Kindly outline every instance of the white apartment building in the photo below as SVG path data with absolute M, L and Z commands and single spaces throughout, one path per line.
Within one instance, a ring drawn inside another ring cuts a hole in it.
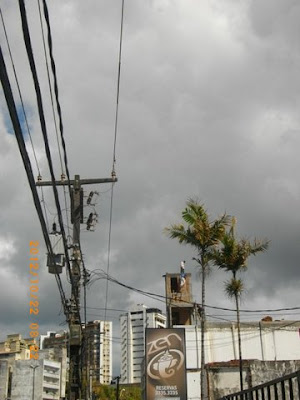
M 121 383 L 141 383 L 141 364 L 144 358 L 145 350 L 145 328 L 166 328 L 166 316 L 162 314 L 161 310 L 154 308 L 149 308 L 142 304 L 138 304 L 134 309 L 120 316 L 121 342 Z

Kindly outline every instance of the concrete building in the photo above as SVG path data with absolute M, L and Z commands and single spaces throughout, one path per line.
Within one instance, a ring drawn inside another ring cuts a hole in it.
M 59 344 L 55 347 L 54 334 L 49 335 L 50 343 L 53 347 L 38 351 L 39 360 L 30 359 L 30 345 L 37 345 L 36 339 L 24 339 L 18 334 L 8 335 L 6 341 L 0 343 L 0 400 L 15 399 L 24 398 L 31 399 L 30 393 L 32 393 L 33 381 L 27 377 L 33 376 L 33 370 L 34 368 L 35 392 L 35 398 L 44 399 L 60 399 L 65 397 L 67 372 L 68 368 L 67 349 Z M 21 392 L 24 393 L 24 397 L 19 397 Z M 43 397 L 38 397 L 38 392 Z M 39 375 L 42 374 L 42 379 Z
M 53 331 L 48 331 L 46 335 L 40 335 L 40 348 L 41 350 L 45 349 L 56 348 L 68 348 L 69 339 L 69 335 L 67 331 L 61 331 L 57 332 Z
M 136 383 L 141 383 L 141 364 L 144 358 L 145 352 L 145 330 L 147 327 L 152 328 L 166 328 L 166 316 L 162 314 L 161 310 L 154 308 L 147 308 L 145 305 L 139 304 L 132 310 L 120 316 L 121 342 L 121 378 L 120 382 L 125 384 Z
M 69 361 L 67 355 L 67 349 L 64 347 L 59 347 L 55 348 L 44 349 L 39 351 L 39 358 L 51 361 L 55 361 L 60 363 L 60 394 L 61 398 L 65 398 L 66 394 L 66 388 L 68 380 L 69 365 Z
M 243 371 L 244 389 L 296 371 L 300 365 L 300 348 L 299 343 L 300 321 L 273 321 L 271 317 L 267 317 L 259 322 L 241 322 L 241 335 L 243 362 Z M 190 275 L 185 273 L 183 265 L 180 274 L 165 274 L 166 284 L 166 303 L 169 328 L 185 328 L 187 398 L 190 400 L 198 400 L 200 396 L 201 346 L 201 335 L 200 320 L 201 310 L 192 301 Z M 205 396 L 212 400 L 224 395 L 235 392 L 239 390 L 239 357 L 237 324 L 233 322 L 223 322 L 219 323 L 206 321 L 204 341 L 206 379 L 205 380 Z
M 40 335 L 40 346 L 39 357 L 42 358 L 54 361 L 57 361 L 61 363 L 61 367 L 60 388 L 61 397 L 65 397 L 67 381 L 68 381 L 69 364 L 68 353 L 68 332 L 64 331 L 55 332 L 53 331 L 48 331 L 46 335 Z
M 40 359 L 38 360 L 18 360 L 14 362 L 12 377 L 11 396 L 11 400 L 28 400 L 34 398 L 42 400 L 58 400 L 61 398 L 60 387 L 61 365 L 59 362 L 45 359 Z
M 6 340 L 4 342 L 0 342 L 0 400 L 5 400 L 11 397 L 12 381 L 13 371 L 14 365 L 16 360 L 30 360 L 30 345 L 37 345 L 36 339 L 29 338 L 24 340 L 20 334 L 12 334 L 7 336 Z
M 90 378 L 94 381 L 103 384 L 110 384 L 112 377 L 112 322 L 96 320 L 95 321 L 91 321 L 86 324 L 86 332 L 87 362 Z
M 171 328 L 172 326 L 177 325 L 190 325 L 195 324 L 196 318 L 198 317 L 197 310 L 194 305 L 192 295 L 191 278 L 191 274 L 183 272 L 181 274 L 175 273 L 168 273 L 164 275 L 165 279 L 166 301 L 167 327 Z
M 260 371 L 260 379 L 266 381 L 274 376 L 276 367 L 284 374 L 285 365 L 298 365 L 295 361 L 300 359 L 299 333 L 300 321 L 272 321 L 272 317 L 266 317 L 262 321 L 241 323 L 241 335 L 242 353 L 244 361 L 243 373 L 244 387 L 247 387 L 255 381 L 253 377 L 249 380 L 251 369 L 249 365 L 250 360 L 255 360 L 265 366 L 275 362 L 279 364 L 263 377 L 263 370 Z M 201 330 L 199 321 L 200 311 L 195 307 L 191 308 L 192 304 L 191 285 L 188 279 L 189 275 L 185 273 L 186 279 L 183 285 L 179 284 L 182 274 L 166 274 L 166 296 L 170 327 L 185 328 L 187 381 L 187 391 L 189 399 L 196 399 L 200 397 L 201 340 Z M 204 338 L 205 348 L 205 360 L 208 386 L 207 392 L 222 394 L 232 385 L 231 393 L 239 387 L 239 362 L 237 323 L 233 322 L 211 322 L 207 321 Z M 227 382 L 226 388 L 221 387 L 221 381 Z M 228 373 L 228 367 L 232 378 L 227 380 Z M 181 324 L 174 324 L 179 320 Z M 291 373 L 290 369 L 285 373 Z
M 30 359 L 30 345 L 37 345 L 36 339 L 32 338 L 25 338 L 24 340 L 20 334 L 12 334 L 7 336 L 6 340 L 4 342 L 0 342 L 0 359 L 11 358 L 15 360 L 23 360 Z

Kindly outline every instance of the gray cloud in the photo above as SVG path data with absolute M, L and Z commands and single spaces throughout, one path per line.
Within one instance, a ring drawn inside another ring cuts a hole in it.
M 193 260 L 194 251 L 167 238 L 162 232 L 164 227 L 178 221 L 188 197 L 196 196 L 205 204 L 213 219 L 225 211 L 238 219 L 237 232 L 241 236 L 271 239 L 270 249 L 264 254 L 250 259 L 248 271 L 244 275 L 246 289 L 242 307 L 257 309 L 289 307 L 297 305 L 299 245 L 299 133 L 299 4 L 291 0 L 238 3 L 234 1 L 145 1 L 125 0 L 125 12 L 117 144 L 116 153 L 118 182 L 115 186 L 109 274 L 128 285 L 159 294 L 164 292 L 163 273 L 178 271 L 180 259 L 187 260 L 187 270 L 193 274 L 193 289 L 196 301 L 200 301 L 200 283 Z M 79 174 L 83 177 L 109 177 L 111 173 L 114 129 L 121 3 L 88 1 L 49 2 L 54 49 L 71 175 Z M 1 243 L 13 243 L 15 252 L 9 253 L 9 260 L 0 259 L 1 284 L 1 330 L 3 334 L 19 331 L 28 335 L 28 240 L 41 241 L 40 332 L 61 327 L 60 302 L 54 278 L 47 273 L 43 240 L 27 181 L 14 136 L 9 134 L 5 125 L 6 107 L 3 95 L 0 99 L 1 117 L 0 121 Z M 4 0 L 2 7 L 24 101 L 30 112 L 29 119 L 32 136 L 43 179 L 50 179 L 43 148 L 32 81 L 21 36 L 19 11 L 16 4 Z M 87 269 L 107 269 L 107 258 L 110 202 L 110 185 L 85 188 L 101 191 L 96 209 L 99 215 L 99 223 L 94 234 L 82 227 L 82 243 Z M 48 131 L 57 177 L 61 173 L 51 109 L 37 8 L 36 4 L 28 3 L 28 14 L 46 114 Z M 111 309 L 126 309 L 138 301 L 164 308 L 164 304 L 110 283 L 107 305 Z M 207 293 L 209 305 L 233 307 L 223 291 L 224 273 L 214 270 L 208 281 Z M 104 308 L 106 283 L 102 278 L 91 286 L 88 295 L 88 307 Z M 51 189 L 43 191 L 50 226 L 56 218 Z M 17 92 L 3 34 L 1 42 L 16 98 Z M 118 312 L 107 311 L 115 323 L 114 337 L 118 337 Z M 88 309 L 89 320 L 103 315 L 103 310 Z M 27 146 L 33 163 L 30 143 L 27 139 Z M 213 317 L 219 311 L 209 310 Z M 64 277 L 64 288 L 69 286 Z

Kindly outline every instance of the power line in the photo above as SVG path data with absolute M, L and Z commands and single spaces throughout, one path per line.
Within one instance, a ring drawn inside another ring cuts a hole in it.
M 43 0 L 43 5 L 44 15 L 47 27 L 48 33 L 48 46 L 51 65 L 54 83 L 54 88 L 57 110 L 59 121 L 59 127 L 61 138 L 62 148 L 63 146 L 64 160 L 65 168 L 68 181 L 69 197 L 71 202 L 71 191 L 70 176 L 68 164 L 68 160 L 65 140 L 64 135 L 64 131 L 62 115 L 60 103 L 59 98 L 59 94 L 55 62 L 53 54 L 53 50 L 51 28 L 48 9 L 46 1 L 47 0 Z M 65 186 L 64 188 L 65 204 L 66 202 L 66 197 Z M 40 12 L 40 0 L 38 0 L 39 10 Z M 51 89 L 51 93 L 52 104 L 53 104 L 52 91 Z M 63 179 L 64 172 L 62 168 L 62 177 Z M 56 119 L 55 121 L 56 132 L 57 130 Z M 50 79 L 49 80 L 49 87 L 51 88 Z M 68 219 L 68 214 L 67 217 L 67 223 L 69 226 Z M 47 57 L 45 52 L 46 63 L 47 61 Z M 60 147 L 58 142 L 59 153 L 60 151 Z M 43 26 L 42 21 L 41 22 L 41 26 Z M 47 70 L 48 68 L 48 62 L 47 64 Z M 42 30 L 43 33 L 43 27 Z
M 21 92 L 18 78 L 15 66 L 8 37 L 5 23 L 1 8 L 0 9 L 1 19 L 4 32 L 7 45 L 11 62 L 17 86 L 21 104 L 25 123 L 30 140 L 37 169 L 39 175 L 40 175 L 40 171 L 32 139 L 31 132 L 28 121 L 26 113 L 22 95 Z
M 27 152 L 23 135 L 15 104 L 3 56 L 1 45 L 0 48 L 0 71 L 1 81 L 9 112 L 20 152 L 32 194 L 34 203 L 41 226 L 47 250 L 53 263 L 56 264 L 46 224 L 42 210 L 41 205 L 35 184 L 31 163 Z M 56 275 L 56 279 L 58 285 L 62 303 L 64 308 L 64 313 L 68 319 L 68 310 L 67 303 L 61 282 L 60 277 Z
M 58 132 L 56 116 L 54 108 L 54 101 L 51 83 L 50 76 L 48 61 L 46 49 L 45 37 L 43 24 L 42 19 L 41 11 L 40 2 L 41 1 L 37 0 L 38 6 L 40 23 L 42 35 L 42 40 L 43 44 L 44 54 L 46 66 L 48 85 L 50 94 L 51 102 L 52 113 L 53 117 L 55 130 L 56 132 L 56 136 L 58 147 L 59 157 L 62 170 L 62 174 L 64 172 L 63 169 L 63 165 L 62 160 L 61 151 L 59 143 Z
M 60 162 L 61 168 L 61 177 L 63 180 L 64 174 L 64 170 L 61 152 L 61 147 L 59 142 L 57 122 L 56 115 L 54 108 L 54 101 L 52 88 L 50 76 L 48 60 L 46 48 L 45 37 L 41 11 L 40 0 L 37 0 L 41 30 L 42 34 L 42 38 L 46 68 L 48 81 L 48 85 L 50 94 L 51 102 L 52 113 L 53 117 L 56 136 L 57 143 Z M 55 65 L 52 53 L 52 42 L 50 24 L 49 19 L 48 12 L 45 14 L 48 16 L 47 21 L 48 21 L 47 25 L 48 31 L 48 46 L 50 55 L 54 65 L 52 69 L 54 77 L 54 81 L 57 88 L 56 74 L 55 71 Z M 64 198 L 66 213 L 67 226 L 69 226 L 69 219 L 67 209 L 67 205 L 66 190 L 64 186 L 63 190 L 64 194 Z M 58 113 L 60 122 L 60 126 L 62 127 L 62 118 L 61 113 Z M 59 105 L 58 94 L 58 89 L 57 91 L 56 101 Z M 63 131 L 61 128 L 61 135 L 63 138 Z M 70 231 L 68 227 L 68 235 L 70 235 Z M 69 188 L 69 199 L 70 197 L 70 186 Z M 67 157 L 65 153 L 65 160 L 67 160 Z M 60 112 L 60 105 L 58 109 Z
M 117 88 L 116 103 L 115 124 L 114 137 L 113 158 L 113 162 L 112 171 L 114 172 L 115 165 L 116 161 L 116 147 L 118 128 L 118 122 L 119 102 L 120 87 L 121 69 L 121 59 L 122 53 L 123 33 L 124 9 L 124 0 L 122 0 L 121 21 L 120 35 L 119 46 L 119 52 L 118 71 Z
M 48 162 L 52 183 L 53 192 L 55 200 L 56 207 L 58 212 L 58 218 L 63 241 L 66 258 L 67 267 L 69 271 L 72 284 L 72 291 L 74 294 L 75 287 L 71 271 L 67 242 L 64 227 L 58 193 L 55 181 L 53 166 L 49 145 L 47 132 L 43 108 L 42 99 L 35 63 L 32 49 L 30 36 L 29 32 L 25 5 L 23 0 L 19 0 L 19 5 L 21 17 L 22 25 L 23 36 L 32 75 L 36 94 L 38 108 L 41 127 L 45 146 L 46 155 Z M 78 303 L 76 298 L 75 302 L 76 304 L 76 311 L 78 320 L 80 321 L 80 315 Z M 81 328 L 81 322 L 80 324 L 80 330 Z
M 116 105 L 115 119 L 114 130 L 113 158 L 112 163 L 112 177 L 116 176 L 115 168 L 116 162 L 116 148 L 118 128 L 119 99 L 120 89 L 121 67 L 122 46 L 123 38 L 123 32 L 124 10 L 124 0 L 122 0 L 121 18 L 120 31 L 119 48 L 118 67 L 117 82 Z M 111 190 L 110 210 L 109 225 L 108 246 L 107 269 L 107 274 L 109 273 L 110 263 L 111 242 L 112 224 L 113 203 L 114 191 L 114 183 L 112 183 Z M 105 305 L 105 309 L 107 308 L 108 298 L 108 281 L 106 281 Z M 105 312 L 105 321 L 106 319 L 106 310 Z
M 34 144 L 32 138 L 31 131 L 29 125 L 22 95 L 16 70 L 9 41 L 5 23 L 3 15 L 1 8 L 0 9 L 1 19 L 4 32 L 8 49 L 11 62 L 18 91 L 22 108 L 25 123 L 26 127 L 29 137 L 32 149 L 33 154 L 35 161 L 37 169 L 38 175 L 41 176 L 41 172 L 39 166 L 35 150 Z M 49 223 L 47 214 L 45 206 L 44 207 L 44 213 L 48 230 L 49 228 Z M 41 188 L 41 193 L 42 201 L 44 201 L 44 195 L 43 188 Z
M 101 273 L 94 273 L 94 275 L 99 275 L 99 277 L 93 279 L 90 283 L 92 284 L 100 279 L 106 279 L 118 285 L 128 289 L 147 296 L 152 296 L 153 299 L 158 300 L 164 301 L 167 299 L 172 300 L 172 298 L 169 298 L 163 295 L 147 291 L 142 290 L 131 286 L 121 282 L 114 278 L 108 275 L 101 269 Z M 241 309 L 240 312 L 251 313 L 259 313 L 276 312 L 287 311 L 300 310 L 300 307 L 286 307 L 288 308 L 268 309 L 258 309 L 253 310 L 247 309 Z M 235 309 L 206 305 L 206 307 L 210 308 L 224 311 L 228 311 L 236 313 Z M 181 300 L 181 302 L 192 305 L 196 305 L 201 307 L 201 304 L 196 302 L 192 302 Z
M 48 45 L 51 64 L 52 71 L 54 80 L 54 89 L 57 108 L 59 119 L 59 125 L 62 145 L 64 153 L 64 160 L 67 178 L 69 183 L 68 188 L 69 186 L 69 192 L 71 193 L 70 177 L 68 165 L 67 153 L 65 141 L 64 136 L 64 130 L 63 125 L 61 108 L 59 98 L 58 84 L 57 82 L 56 67 L 53 54 L 52 37 L 48 9 L 47 5 L 46 0 L 43 0 L 43 6 L 45 19 L 48 31 Z

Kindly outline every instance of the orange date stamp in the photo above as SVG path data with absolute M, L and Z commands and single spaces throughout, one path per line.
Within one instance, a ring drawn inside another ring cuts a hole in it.
M 29 305 L 30 323 L 29 327 L 30 331 L 29 334 L 31 338 L 37 338 L 39 335 L 39 325 L 36 321 L 36 317 L 39 313 L 39 273 L 38 275 L 39 267 L 39 248 L 38 250 L 39 242 L 37 241 L 30 241 L 29 245 L 30 249 L 30 261 L 29 265 L 30 281 L 30 298 Z M 39 359 L 39 347 L 36 345 L 30 345 L 30 359 Z

